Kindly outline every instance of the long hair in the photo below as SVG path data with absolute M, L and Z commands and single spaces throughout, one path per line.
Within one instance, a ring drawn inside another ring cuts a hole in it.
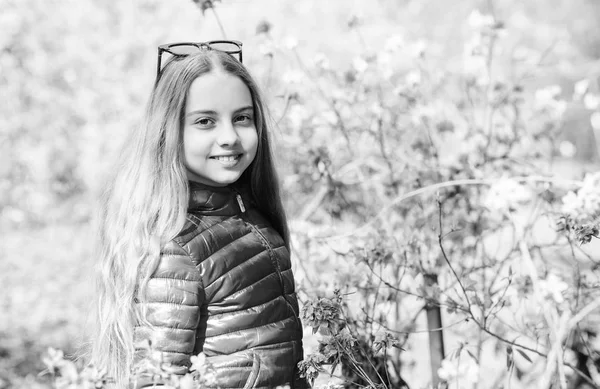
M 175 57 L 166 64 L 153 88 L 142 124 L 131 133 L 119 155 L 117 163 L 100 197 L 97 219 L 97 258 L 96 274 L 97 284 L 96 331 L 91 352 L 92 362 L 115 379 L 118 389 L 127 385 L 134 354 L 133 327 L 140 322 L 146 322 L 144 313 L 136 309 L 136 301 L 145 301 L 145 291 L 148 281 L 158 266 L 161 247 L 180 232 L 185 222 L 189 198 L 189 189 L 183 154 L 183 123 L 187 96 L 190 86 L 195 79 L 214 70 L 223 71 L 240 78 L 247 86 L 251 94 L 255 113 L 255 123 L 259 139 L 256 157 L 236 184 L 248 185 L 252 201 L 281 235 L 289 249 L 289 235 L 270 144 L 266 112 L 258 87 L 244 66 L 230 55 L 215 51 L 202 51 L 197 54 L 184 57 Z

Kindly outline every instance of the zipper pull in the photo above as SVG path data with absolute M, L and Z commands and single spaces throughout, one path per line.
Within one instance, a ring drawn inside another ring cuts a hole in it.
M 240 194 L 236 194 L 236 198 L 239 206 L 243 214 L 246 211 L 242 198 Z

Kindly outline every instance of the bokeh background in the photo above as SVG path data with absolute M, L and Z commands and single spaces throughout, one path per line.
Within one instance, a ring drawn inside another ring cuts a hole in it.
M 325 231 L 342 227 L 325 215 L 337 212 L 310 204 L 311 184 L 298 185 L 298 176 L 304 174 L 319 182 L 318 146 L 330 146 L 329 155 L 334 159 L 341 133 L 314 131 L 324 126 L 307 117 L 331 110 L 324 97 L 336 91 L 328 84 L 320 84 L 319 68 L 350 77 L 374 66 L 371 57 L 396 45 L 403 49 L 371 76 L 373 85 L 398 83 L 384 74 L 387 70 L 408 77 L 417 85 L 423 81 L 411 69 L 413 59 L 426 57 L 430 70 L 460 73 L 474 67 L 465 57 L 466 47 L 484 15 L 492 15 L 504 24 L 497 72 L 508 78 L 526 64 L 528 71 L 520 74 L 526 100 L 535 106 L 535 91 L 550 86 L 560 117 L 552 135 L 555 147 L 539 146 L 554 158 L 549 172 L 564 179 L 581 179 L 586 172 L 600 171 L 600 2 L 593 0 L 465 0 L 455 1 L 433 0 L 223 0 L 204 12 L 191 0 L 131 0 L 115 2 L 100 0 L 0 0 L 0 388 L 51 387 L 40 357 L 50 346 L 72 354 L 86 341 L 92 292 L 91 221 L 95 195 L 102 186 L 102 179 L 127 132 L 139 122 L 155 77 L 156 47 L 161 43 L 229 38 L 244 42 L 244 61 L 264 89 L 274 122 L 288 211 L 292 220 L 311 220 Z M 426 352 L 415 348 L 405 369 L 415 388 L 429 384 Z M 319 282 L 310 268 L 316 260 L 328 279 L 336 272 L 327 270 L 327 258 L 316 258 L 313 252 L 296 272 L 302 288 Z M 312 154 L 300 147 L 296 139 L 308 126 L 314 146 Z M 588 250 L 599 260 L 597 244 Z M 443 101 L 445 91 L 430 90 Z M 316 342 L 309 337 L 306 348 L 316 348 Z M 393 149 L 391 154 L 403 154 L 403 149 Z M 421 131 L 406 125 L 404 131 Z M 375 150 L 377 143 L 362 145 Z

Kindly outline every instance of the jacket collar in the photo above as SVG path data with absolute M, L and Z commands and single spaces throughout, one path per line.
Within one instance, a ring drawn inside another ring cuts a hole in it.
M 204 215 L 225 216 L 231 216 L 242 213 L 240 201 L 247 207 L 247 196 L 242 196 L 241 190 L 232 186 L 220 187 L 210 186 L 193 181 L 189 181 L 190 197 L 189 195 L 188 211 L 191 212 Z

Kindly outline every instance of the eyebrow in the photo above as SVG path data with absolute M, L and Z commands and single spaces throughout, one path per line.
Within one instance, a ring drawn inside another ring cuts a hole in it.
M 185 116 L 188 117 L 194 115 L 202 114 L 209 115 L 217 116 L 219 114 L 215 111 L 211 110 L 197 110 L 189 113 Z M 252 110 L 255 108 L 254 107 L 250 105 L 248 106 L 242 107 L 235 110 L 234 113 L 235 114 L 248 110 Z

